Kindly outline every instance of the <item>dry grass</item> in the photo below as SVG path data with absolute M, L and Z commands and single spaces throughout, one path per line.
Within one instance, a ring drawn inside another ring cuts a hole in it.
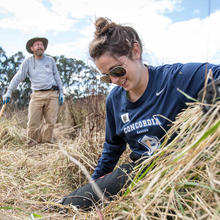
M 126 191 L 126 195 L 116 202 L 119 208 L 116 210 L 116 204 L 109 206 L 111 218 L 115 220 L 117 216 L 121 219 L 220 219 L 220 113 L 220 106 L 218 102 L 217 108 L 211 114 L 203 115 L 199 106 L 193 106 L 181 114 L 168 134 L 170 135 L 177 131 L 177 136 L 174 141 L 167 146 L 161 149 L 151 158 L 145 161 L 138 170 L 139 172 L 147 164 L 153 162 L 151 166 L 146 171 L 146 176 L 135 180 L 130 189 Z
M 115 201 L 90 212 L 85 212 L 71 208 L 64 214 L 58 213 L 57 210 L 45 211 L 45 207 L 53 205 L 55 201 L 70 193 L 76 188 L 87 182 L 85 177 L 80 168 L 70 161 L 61 151 L 59 146 L 84 165 L 90 174 L 93 170 L 101 153 L 104 137 L 104 128 L 98 129 L 103 126 L 90 111 L 86 119 L 79 127 L 72 127 L 67 124 L 59 123 L 56 128 L 57 144 L 43 144 L 28 148 L 23 144 L 26 138 L 25 124 L 26 116 L 20 117 L 27 112 L 19 112 L 19 117 L 13 116 L 0 118 L 0 219 L 68 219 L 170 219 L 215 219 L 220 219 L 220 213 L 220 121 L 219 117 L 220 107 L 219 102 L 217 108 L 204 116 L 199 105 L 193 105 L 181 114 L 168 134 L 178 133 L 176 137 L 168 146 L 162 148 L 151 158 L 145 161 L 135 172 L 140 172 L 146 164 L 153 163 L 147 170 L 145 178 L 138 176 L 130 187 L 122 196 L 118 196 Z M 119 163 L 127 161 L 128 150 L 123 156 Z M 91 123 L 92 115 L 96 118 Z

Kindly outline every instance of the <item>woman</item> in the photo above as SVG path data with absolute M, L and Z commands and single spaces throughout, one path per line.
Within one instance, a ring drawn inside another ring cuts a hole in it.
M 142 43 L 137 33 L 132 27 L 119 25 L 112 22 L 106 18 L 98 18 L 95 23 L 96 29 L 94 38 L 90 44 L 89 52 L 97 67 L 102 74 L 101 80 L 108 83 L 112 83 L 116 85 L 112 90 L 107 98 L 106 105 L 106 136 L 103 151 L 92 177 L 100 187 L 107 197 L 117 194 L 126 182 L 126 173 L 131 172 L 133 164 L 123 165 L 126 171 L 124 174 L 121 169 L 113 170 L 125 149 L 127 143 L 130 147 L 132 152 L 131 157 L 134 161 L 144 156 L 150 157 L 154 152 L 162 144 L 163 138 L 170 126 L 170 121 L 173 121 L 178 113 L 186 107 L 186 102 L 190 101 L 181 91 L 196 99 L 198 94 L 204 86 L 208 71 L 211 69 L 213 74 L 214 80 L 220 78 L 220 66 L 206 63 L 192 63 L 184 64 L 178 63 L 171 65 L 169 64 L 156 67 L 145 65 L 142 61 Z M 93 191 L 91 185 L 87 184 L 72 193 L 63 199 L 62 204 L 70 204 L 77 205 L 81 208 L 88 208 L 93 202 L 80 201 L 80 196 L 86 197 L 86 193 L 94 195 L 89 198 L 98 201 L 98 198 Z M 219 79 L 216 84 L 219 89 Z M 217 92 L 219 97 L 220 91 Z

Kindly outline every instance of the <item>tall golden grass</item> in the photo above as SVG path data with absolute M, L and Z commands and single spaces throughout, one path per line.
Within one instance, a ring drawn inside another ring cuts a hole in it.
M 113 201 L 108 204 L 103 204 L 89 212 L 84 212 L 69 205 L 67 213 L 59 213 L 57 209 L 45 209 L 45 207 L 54 206 L 56 201 L 88 182 L 80 167 L 74 164 L 62 151 L 66 152 L 85 166 L 88 172 L 92 174 L 102 150 L 104 139 L 104 107 L 105 99 L 95 97 L 76 103 L 69 101 L 61 108 L 58 122 L 55 129 L 56 144 L 42 144 L 29 148 L 24 145 L 26 138 L 26 119 L 27 111 L 13 112 L 6 111 L 4 115 L 0 120 L 0 219 L 101 219 L 220 219 L 220 112 L 220 103 L 216 104 L 206 115 L 202 113 L 200 103 L 190 104 L 187 110 L 180 114 L 167 134 L 169 136 L 176 133 L 175 139 L 169 144 L 165 143 L 152 157 L 146 160 L 135 170 L 136 176 L 129 187 Z M 128 161 L 129 150 L 125 151 L 118 165 Z M 145 171 L 144 175 L 138 175 L 148 164 L 152 164 Z

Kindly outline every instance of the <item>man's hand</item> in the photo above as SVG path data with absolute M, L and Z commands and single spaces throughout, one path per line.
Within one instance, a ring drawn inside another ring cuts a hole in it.
M 64 102 L 64 97 L 61 93 L 59 96 L 59 103 L 61 106 Z
M 210 106 L 208 105 L 215 104 L 219 99 L 220 101 L 220 77 L 219 79 L 212 81 L 204 88 L 198 93 L 198 100 L 206 105 L 203 106 L 203 111 L 206 112 L 210 109 Z
M 11 98 L 10 96 L 6 94 L 6 95 L 3 96 L 3 104 L 6 104 L 10 102 Z

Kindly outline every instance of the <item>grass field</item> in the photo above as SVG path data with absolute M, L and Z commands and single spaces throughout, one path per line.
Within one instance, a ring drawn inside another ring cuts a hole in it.
M 114 201 L 101 204 L 88 213 L 70 206 L 67 213 L 59 213 L 57 209 L 45 210 L 46 207 L 52 206 L 61 198 L 87 182 L 85 175 L 80 167 L 74 164 L 64 152 L 80 162 L 91 175 L 101 153 L 104 140 L 104 99 L 93 99 L 80 103 L 72 103 L 68 100 L 60 110 L 59 119 L 55 129 L 56 144 L 40 144 L 30 148 L 25 145 L 26 135 L 27 110 L 11 112 L 7 108 L 0 120 L 0 220 L 35 219 L 118 219 L 187 219 L 220 219 L 220 102 L 215 105 L 207 114 L 203 114 L 200 104 L 189 105 L 188 109 L 180 114 L 167 135 L 177 134 L 176 138 L 169 144 L 165 144 L 151 157 L 134 170 L 137 174 L 129 188 L 124 190 L 121 196 L 117 196 Z M 128 161 L 129 148 L 120 159 L 118 165 Z M 142 176 L 138 175 L 148 163 L 152 163 Z

